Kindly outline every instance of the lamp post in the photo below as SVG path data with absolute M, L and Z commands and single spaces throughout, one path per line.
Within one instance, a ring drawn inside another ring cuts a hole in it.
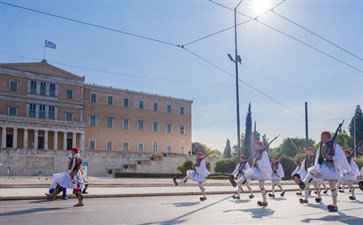
M 239 88 L 238 69 L 238 63 L 242 64 L 241 63 L 242 60 L 238 54 L 237 47 L 237 9 L 242 2 L 244 0 L 240 0 L 240 1 L 236 7 L 234 9 L 234 22 L 235 50 L 235 55 L 234 59 L 230 54 L 227 54 L 230 60 L 234 62 L 235 64 L 235 70 L 236 90 L 236 100 L 237 120 L 237 160 L 239 160 L 240 156 L 240 146 L 241 148 L 240 139 L 240 126 L 239 99 Z

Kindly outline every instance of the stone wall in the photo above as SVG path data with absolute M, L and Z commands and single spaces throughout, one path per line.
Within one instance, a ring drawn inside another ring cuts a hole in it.
M 156 156 L 154 160 L 151 160 L 151 155 L 139 155 L 123 154 L 116 152 L 90 151 L 83 151 L 81 154 L 84 162 L 88 162 L 87 172 L 88 176 L 112 176 L 108 173 L 109 170 L 130 173 L 178 173 L 176 166 L 180 163 L 188 159 L 194 161 L 196 156 L 194 156 L 169 154 L 165 156 L 161 155 Z M 10 167 L 14 176 L 31 176 L 38 175 L 39 170 L 44 175 L 48 176 L 58 172 L 63 172 L 67 169 L 68 161 L 67 155 L 70 151 L 59 150 L 55 150 L 13 149 L 4 149 L 0 151 L 1 175 L 5 175 L 7 166 L 11 166 Z M 211 162 L 211 173 L 214 173 L 214 167 L 219 158 L 209 157 L 205 160 Z

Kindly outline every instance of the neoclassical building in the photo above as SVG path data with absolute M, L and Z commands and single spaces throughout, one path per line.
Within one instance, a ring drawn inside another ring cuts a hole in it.
M 85 76 L 81 77 L 51 65 L 44 60 L 42 62 L 30 63 L 12 63 L 0 64 L 0 123 L 1 137 L 0 144 L 1 148 L 22 149 L 65 150 L 77 146 L 86 151 L 106 151 L 121 152 L 129 154 L 142 153 L 166 153 L 186 154 L 191 148 L 191 109 L 192 101 L 188 100 L 110 87 L 106 87 L 99 84 L 85 84 Z

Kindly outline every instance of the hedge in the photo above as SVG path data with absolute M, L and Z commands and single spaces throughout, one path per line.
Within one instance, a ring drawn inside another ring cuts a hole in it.
M 229 174 L 233 172 L 236 166 L 236 162 L 232 160 L 228 159 L 222 159 L 224 160 L 217 161 L 215 165 L 215 171 L 216 173 Z

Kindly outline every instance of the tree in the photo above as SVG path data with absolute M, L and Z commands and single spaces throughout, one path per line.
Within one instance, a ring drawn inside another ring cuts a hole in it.
M 193 142 L 192 145 L 192 154 L 194 154 L 194 155 L 198 152 L 203 152 L 201 153 L 206 154 L 206 150 L 205 148 L 201 143 L 197 142 Z
M 224 160 L 217 161 L 215 165 L 215 169 L 214 169 L 216 173 L 232 173 L 235 168 L 236 165 L 234 161 L 230 159 L 222 159 Z
M 245 131 L 244 146 L 244 153 L 246 156 L 247 159 L 252 153 L 253 155 L 252 143 L 251 143 L 253 139 L 252 134 L 252 116 L 251 107 L 251 103 L 249 103 L 247 116 L 246 117 L 246 121 L 245 125 L 246 125 Z
M 231 140 L 227 139 L 226 145 L 224 149 L 223 156 L 225 158 L 231 158 L 232 156 L 232 151 L 230 141 Z
M 362 148 L 363 142 L 363 114 L 360 105 L 357 105 L 354 116 L 353 117 L 349 125 L 349 132 L 351 137 L 356 139 L 356 145 L 361 145 L 361 146 L 357 151 L 357 155 L 363 155 L 363 146 Z M 355 130 L 354 127 L 354 121 L 355 123 Z
M 281 155 L 286 156 L 288 156 L 292 158 L 298 153 L 298 149 L 297 147 L 291 138 L 286 138 L 281 145 Z

